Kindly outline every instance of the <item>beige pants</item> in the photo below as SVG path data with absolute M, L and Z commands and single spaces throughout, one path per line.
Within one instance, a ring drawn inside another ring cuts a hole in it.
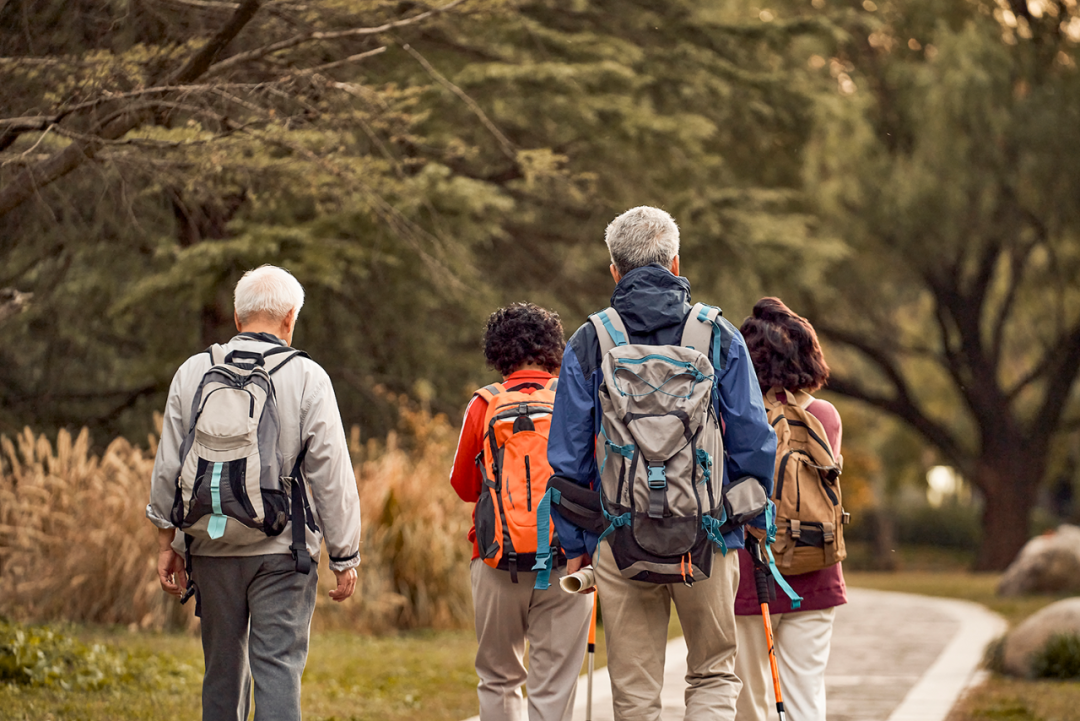
M 825 671 L 829 655 L 835 608 L 770 615 L 783 700 L 787 716 L 798 721 L 826 721 Z M 738 700 L 738 721 L 765 721 L 775 713 L 775 696 L 762 616 L 737 616 L 738 648 L 735 671 L 744 684 Z
M 671 604 L 674 603 L 688 648 L 685 699 L 687 721 L 732 721 L 741 683 L 733 671 L 736 649 L 734 598 L 738 584 L 739 568 L 736 554 L 716 555 L 711 577 L 688 586 L 681 583 L 660 585 L 623 579 L 611 557 L 606 541 L 598 551 L 597 581 L 607 647 L 607 658 L 616 721 L 657 721 L 660 717 L 666 646 Z
M 521 721 L 524 703 L 521 688 L 524 683 L 528 696 L 528 717 L 530 721 L 571 721 L 577 681 L 586 650 L 588 627 L 591 615 L 591 596 L 565 593 L 558 585 L 565 569 L 554 569 L 551 574 L 551 587 L 543 591 L 533 590 L 536 573 L 519 572 L 517 584 L 512 583 L 509 572 L 490 568 L 478 558 L 471 562 L 471 577 L 478 645 L 476 664 L 481 721 Z M 526 639 L 528 643 L 528 670 L 524 663 Z

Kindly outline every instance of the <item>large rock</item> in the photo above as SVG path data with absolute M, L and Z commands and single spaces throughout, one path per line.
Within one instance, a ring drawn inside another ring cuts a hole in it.
M 1080 527 L 1069 525 L 1061 525 L 1056 530 L 1032 539 L 1028 542 L 1005 572 L 998 586 L 998 595 L 1013 596 L 1036 593 L 1065 593 L 1080 590 Z
M 1002 651 L 1002 666 L 1007 673 L 1017 676 L 1027 678 L 1031 676 L 1031 662 L 1034 655 L 1056 634 L 1071 634 L 1080 636 L 1080 598 L 1068 598 L 1049 605 L 1031 616 L 1010 632 L 1006 637 Z

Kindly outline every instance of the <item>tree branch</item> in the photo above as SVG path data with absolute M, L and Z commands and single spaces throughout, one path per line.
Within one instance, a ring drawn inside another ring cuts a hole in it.
M 76 141 L 42 161 L 22 171 L 0 190 L 0 217 L 4 216 L 34 196 L 40 188 L 50 184 L 74 170 L 87 160 L 92 158 L 105 141 L 115 140 L 142 124 L 145 116 L 141 113 L 127 113 L 104 125 L 98 124 L 90 134 L 91 139 Z M 165 84 L 185 84 L 193 81 L 203 74 L 217 56 L 236 36 L 258 11 L 261 0 L 244 0 L 231 18 L 214 36 L 211 40 L 185 63 Z
M 946 427 L 934 421 L 921 412 L 910 400 L 888 397 L 871 393 L 852 380 L 842 375 L 831 374 L 826 387 L 827 390 L 869 404 L 903 420 L 933 445 L 942 451 L 956 466 L 964 471 L 965 475 L 970 475 L 971 455 L 963 449 Z
M 517 158 L 517 151 L 513 144 L 488 117 L 476 102 L 466 93 L 440 73 L 419 53 L 408 44 L 401 46 L 419 62 L 429 75 L 463 101 L 467 106 L 496 139 L 503 153 L 516 164 Z
M 319 32 L 313 31 L 302 33 L 287 39 L 232 56 L 217 63 L 209 69 L 209 75 L 214 76 L 250 61 L 313 41 L 338 39 L 382 34 L 395 29 L 415 24 L 430 17 L 443 13 L 461 4 L 467 0 L 454 0 L 445 5 L 405 19 L 389 22 L 377 27 L 353 28 L 348 30 Z

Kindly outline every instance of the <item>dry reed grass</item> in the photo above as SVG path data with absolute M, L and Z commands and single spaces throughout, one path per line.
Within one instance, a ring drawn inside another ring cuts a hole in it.
M 156 530 L 144 517 L 154 450 L 145 451 L 120 438 L 111 442 L 100 458 L 89 451 L 89 433 L 84 429 L 74 440 L 68 431 L 59 431 L 54 449 L 49 440 L 26 429 L 13 440 L 0 436 L 0 614 L 22 621 L 60 620 L 128 625 L 140 628 L 161 628 L 186 623 L 184 613 L 173 610 L 157 586 L 154 555 Z
M 157 438 L 151 437 L 148 451 L 118 437 L 100 457 L 92 454 L 86 429 L 75 438 L 61 430 L 54 445 L 27 429 L 15 438 L 0 437 L 0 615 L 23 622 L 63 621 L 125 625 L 135 629 L 195 628 L 191 603 L 183 608 L 160 590 L 156 577 L 156 530 L 144 517 Z M 342 604 L 329 603 L 322 593 L 314 622 L 318 628 L 347 628 L 364 632 L 388 632 L 398 629 L 463 627 L 471 620 L 468 562 L 471 549 L 465 538 L 469 523 L 469 509 L 459 501 L 446 480 L 457 437 L 445 418 L 411 406 L 403 399 L 399 401 L 404 432 L 360 447 L 358 430 L 353 430 L 351 443 L 362 506 L 364 538 L 357 596 Z M 323 557 L 324 586 L 331 582 Z
M 364 526 L 357 600 L 339 604 L 329 603 L 323 594 L 315 619 L 321 628 L 346 626 L 372 632 L 421 628 L 448 629 L 465 627 L 472 621 L 471 596 L 468 566 L 472 548 L 466 537 L 471 524 L 470 509 L 462 503 L 451 488 L 448 478 L 457 439 L 455 430 L 442 415 L 435 416 L 401 398 L 389 397 L 397 402 L 403 433 L 392 433 L 382 442 L 369 441 L 361 447 L 359 429 L 352 428 L 349 446 L 354 458 Z

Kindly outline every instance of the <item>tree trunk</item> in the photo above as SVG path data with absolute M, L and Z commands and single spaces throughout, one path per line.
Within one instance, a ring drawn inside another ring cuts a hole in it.
M 997 453 L 984 451 L 977 465 L 974 483 L 983 492 L 982 537 L 975 564 L 976 571 L 1001 571 L 1009 565 L 1029 539 L 1030 517 L 1045 464 L 1044 458 L 1028 458 L 1018 443 L 1009 451 Z

